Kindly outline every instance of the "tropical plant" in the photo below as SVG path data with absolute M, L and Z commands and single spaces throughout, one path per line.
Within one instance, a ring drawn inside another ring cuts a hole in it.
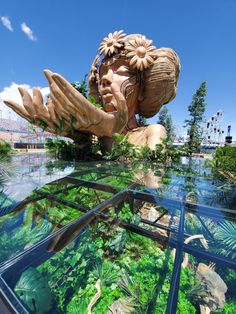
M 14 290 L 19 297 L 23 302 L 33 313 L 44 314 L 50 311 L 52 307 L 53 298 L 46 278 L 41 275 L 35 268 L 31 267 L 24 272 L 22 274 L 15 286 Z
M 234 259 L 236 258 L 236 224 L 232 222 L 228 221 L 223 221 L 225 222 L 220 222 L 214 230 L 214 237 L 216 242 L 215 249 L 217 253 L 231 258 Z
M 16 170 L 14 166 L 9 161 L 9 157 L 0 155 L 0 193 L 4 186 L 13 175 L 16 174 Z

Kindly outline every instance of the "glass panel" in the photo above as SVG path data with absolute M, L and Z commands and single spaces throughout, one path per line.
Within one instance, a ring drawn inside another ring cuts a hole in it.
M 105 200 L 111 197 L 113 194 L 94 189 L 81 186 L 69 190 L 66 192 L 57 194 L 57 196 L 65 200 L 66 200 L 76 203 L 74 204 L 82 205 L 87 208 L 91 209 Z
M 0 218 L 0 264 L 6 261 L 29 248 L 60 228 L 81 215 L 81 212 L 73 208 L 52 201 L 48 199 L 43 199 L 36 202 L 32 202 L 22 208 Z
M 28 196 L 30 192 L 39 187 L 47 183 L 60 178 L 69 174 L 73 171 L 73 165 L 68 162 L 59 161 L 55 162 L 51 161 L 52 157 L 46 154 L 35 153 L 29 154 L 20 154 L 14 155 L 5 162 L 4 167 L 8 173 L 5 181 L 3 185 L 0 182 L 0 206 L 5 207 L 9 205 L 13 205 Z M 53 164 L 55 163 L 57 164 L 57 168 L 48 167 L 47 165 Z
M 95 221 L 76 238 L 58 253 L 38 265 L 36 260 L 31 262 L 27 269 L 22 272 L 17 271 L 14 278 L 10 275 L 11 281 L 7 280 L 9 273 L 3 275 L 31 313 L 59 313 L 88 313 L 89 308 L 94 313 L 107 313 L 109 309 L 114 312 L 119 310 L 123 312 L 132 310 L 136 313 L 156 313 L 161 314 L 165 312 L 170 284 L 171 274 L 173 267 L 173 258 L 169 249 L 156 242 L 137 234 L 131 233 L 108 223 Z M 51 242 L 50 249 L 53 247 Z
M 236 277 L 236 271 L 232 269 L 225 267 L 224 263 L 220 264 L 215 264 L 208 260 L 198 258 L 186 253 L 184 256 L 184 264 L 182 264 L 180 280 L 180 288 L 178 296 L 178 309 L 177 313 L 199 313 L 200 310 L 203 313 L 231 313 L 236 313 L 236 289 L 235 285 Z M 184 266 L 186 260 L 186 266 Z
M 222 212 L 219 210 L 215 212 L 208 212 L 209 217 L 205 214 L 191 213 L 187 212 L 185 220 L 185 242 L 199 250 L 204 250 L 236 261 L 236 219 L 229 218 L 225 217 L 226 213 Z

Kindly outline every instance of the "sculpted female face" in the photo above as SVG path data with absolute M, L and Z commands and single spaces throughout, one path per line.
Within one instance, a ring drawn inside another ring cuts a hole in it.
M 120 92 L 124 95 L 127 102 L 128 110 L 130 115 L 135 113 L 135 109 L 137 102 L 138 88 L 139 86 L 136 73 L 130 70 L 127 62 L 123 59 L 108 58 L 103 61 L 100 67 L 99 74 L 100 79 L 98 88 L 99 90 L 99 94 L 101 95 L 103 107 L 106 112 L 112 112 L 117 111 L 117 105 L 116 100 L 114 96 L 114 92 Z

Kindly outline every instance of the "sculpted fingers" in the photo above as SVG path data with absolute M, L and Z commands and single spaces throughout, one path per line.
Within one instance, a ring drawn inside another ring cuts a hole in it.
M 67 120 L 69 121 L 70 112 L 66 111 L 62 106 L 62 105 L 52 93 L 51 93 L 49 98 L 48 101 L 48 105 L 51 102 L 53 105 L 55 113 L 57 116 L 58 117 L 62 117 Z
M 47 111 L 44 105 L 43 104 L 43 98 L 41 93 L 38 89 L 34 88 L 33 89 L 33 102 L 34 108 L 36 112 L 37 116 L 38 115 L 42 114 L 47 115 Z
M 53 72 L 49 70 L 44 70 L 44 73 L 48 81 L 51 93 L 49 98 L 48 99 L 48 104 L 51 103 L 55 104 L 54 105 L 55 112 L 56 111 L 60 117 L 61 112 L 62 113 L 66 113 L 66 109 L 65 111 L 63 107 L 64 104 L 63 99 L 59 96 L 61 92 L 60 91 L 60 90 L 53 80 L 52 78 Z
M 68 104 L 73 107 L 72 108 L 78 112 L 83 113 L 88 110 L 89 106 L 92 106 L 86 98 L 71 85 L 68 81 L 64 79 L 61 75 L 54 73 L 52 76 L 52 78 L 55 83 L 64 96 L 67 98 Z
M 19 87 L 18 89 L 21 95 L 23 103 L 23 105 L 26 110 L 32 118 L 33 120 L 36 113 L 35 108 L 34 108 L 32 99 L 29 93 L 23 88 Z
M 76 106 L 69 100 L 66 93 L 65 94 L 56 83 L 57 82 L 53 82 L 50 86 L 51 94 L 51 96 L 53 100 L 57 105 L 58 109 L 68 115 L 68 113 L 72 114 L 72 115 L 74 114 L 76 110 Z
M 53 73 L 53 72 L 47 69 L 45 69 L 44 72 L 46 78 L 47 78 L 49 85 L 52 83 L 53 83 L 52 77 Z
M 22 117 L 25 118 L 30 121 L 30 116 L 24 107 L 13 101 L 6 100 L 6 102 L 4 99 L 4 103 Z
M 59 126 L 60 124 L 59 118 L 57 117 L 55 109 L 55 105 L 51 97 L 48 97 L 47 102 L 47 106 L 50 117 L 50 119 L 55 125 Z

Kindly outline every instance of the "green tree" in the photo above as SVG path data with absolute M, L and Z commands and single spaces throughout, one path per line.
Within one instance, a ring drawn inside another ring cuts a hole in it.
M 87 75 L 88 77 L 87 73 L 84 77 L 83 81 L 81 83 L 79 82 L 71 83 L 72 86 L 77 90 L 85 97 L 87 98 L 88 89 L 87 86 Z
M 138 123 L 142 126 L 143 126 L 147 125 L 147 121 L 145 117 L 144 117 L 140 114 L 138 114 Z
M 194 152 L 198 152 L 200 151 L 200 147 L 203 137 L 203 133 L 202 129 L 201 124 L 203 121 L 204 114 L 206 106 L 205 97 L 207 92 L 206 83 L 207 82 L 203 81 L 200 86 L 197 90 L 193 97 L 191 104 L 188 106 L 188 110 L 190 115 L 190 119 L 185 120 L 185 126 L 188 127 L 187 132 L 189 136 L 187 143 L 187 145 L 188 151 L 190 155 Z
M 158 119 L 157 123 L 163 125 L 165 127 L 167 134 L 167 141 L 169 142 L 173 142 L 174 136 L 174 129 L 171 115 L 169 113 L 168 107 L 164 106 L 159 113 L 159 121 Z

